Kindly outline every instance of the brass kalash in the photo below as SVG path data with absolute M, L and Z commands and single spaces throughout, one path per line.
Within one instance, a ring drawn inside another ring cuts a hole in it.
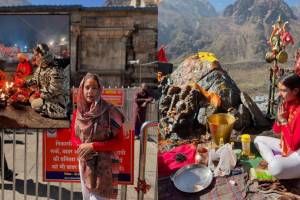
M 224 143 L 224 144 L 230 142 L 231 133 L 233 128 L 233 126 L 236 120 L 234 116 L 226 113 L 218 113 L 216 114 L 210 115 L 207 120 L 212 138 L 216 145 L 219 145 L 220 143 L 220 139 L 222 143 L 222 139 Z

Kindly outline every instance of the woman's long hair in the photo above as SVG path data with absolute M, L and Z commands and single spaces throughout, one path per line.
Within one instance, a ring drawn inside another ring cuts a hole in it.
M 297 97 L 300 98 L 300 76 L 294 73 L 283 77 L 279 82 L 291 90 L 293 90 L 297 88 L 298 88 L 298 92 Z

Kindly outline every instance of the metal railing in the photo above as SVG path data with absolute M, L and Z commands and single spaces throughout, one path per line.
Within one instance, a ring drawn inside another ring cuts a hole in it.
M 57 183 L 43 182 L 41 174 L 42 151 L 41 138 L 42 131 L 40 130 L 29 131 L 24 129 L 21 135 L 18 129 L 1 129 L 1 200 L 12 199 L 10 200 L 21 199 L 20 196 L 25 200 L 34 198 L 35 199 L 43 198 L 44 199 L 62 199 L 63 196 L 66 197 L 70 194 L 70 198 L 66 199 L 81 199 L 81 193 L 79 189 L 75 196 L 73 190 L 73 183 L 64 184 L 64 186 L 60 182 L 57 187 Z M 12 179 L 8 181 L 5 180 L 5 167 L 7 161 L 8 168 L 12 171 Z M 6 141 L 12 144 L 12 150 L 6 143 Z M 58 190 L 57 194 L 50 191 L 54 189 Z M 71 190 L 65 189 L 69 184 Z M 9 147 L 6 150 L 3 146 Z M 9 131 L 13 131 L 10 133 L 5 133 Z M 12 137 L 8 136 L 12 133 Z M 30 137 L 30 141 L 28 141 L 28 137 Z M 23 144 L 23 148 L 19 147 Z M 45 191 L 44 185 L 47 189 Z M 28 167 L 29 163 L 31 167 Z
M 4 200 L 4 159 L 5 161 L 4 154 L 4 133 L 2 129 L 1 136 L 1 199 Z
M 139 186 L 143 184 L 146 184 L 145 177 L 146 159 L 146 155 L 148 136 L 148 129 L 151 127 L 156 127 L 158 126 L 158 122 L 156 121 L 148 121 L 144 123 L 143 124 L 141 130 L 140 145 L 139 164 L 138 186 L 138 200 L 143 200 L 144 198 L 144 192 Z M 156 177 L 155 184 L 155 196 L 157 196 L 157 179 Z
M 13 199 L 11 200 L 20 199 L 20 194 L 22 195 L 22 199 L 54 199 L 82 199 L 81 194 L 80 185 L 77 183 L 59 183 L 43 182 L 41 172 L 41 157 L 42 147 L 40 138 L 41 138 L 41 130 L 34 131 L 30 133 L 25 129 L 23 134 L 17 134 L 15 129 L 12 133 L 12 137 L 10 138 L 3 128 L 1 131 L 1 159 L 1 170 L 1 199 Z M 10 156 L 6 156 L 8 164 L 13 164 L 8 166 L 14 173 L 11 183 L 4 180 L 5 172 L 4 161 L 5 163 L 4 156 L 5 154 Z M 121 186 L 120 196 L 121 200 L 127 199 L 127 186 Z M 12 142 L 12 151 L 5 151 L 5 147 L 9 147 L 10 144 L 4 144 L 7 142 Z M 24 168 L 23 174 L 16 175 L 16 173 L 20 173 L 20 168 Z M 17 144 L 19 146 L 23 145 L 23 148 L 16 148 Z M 74 192 L 74 186 L 77 186 L 77 191 Z M 19 142 L 21 137 L 23 137 L 23 141 Z M 7 185 L 13 186 L 10 189 Z M 20 192 L 19 196 L 15 195 Z M 24 163 L 21 158 L 24 158 Z M 28 142 L 28 135 L 30 139 Z M 18 138 L 15 136 L 18 135 Z M 18 149 L 18 152 L 15 150 Z
M 43 182 L 41 174 L 41 155 L 42 147 L 40 137 L 41 139 L 42 130 L 37 130 L 29 133 L 26 129 L 23 134 L 17 134 L 15 130 L 12 133 L 12 139 L 2 128 L 1 133 L 1 186 L 1 200 L 10 199 L 14 200 L 16 199 L 20 199 L 20 194 L 22 195 L 24 200 L 31 199 L 34 197 L 34 199 L 71 199 L 69 200 L 78 199 L 82 199 L 81 194 L 80 185 L 76 183 L 59 183 Z M 142 127 L 142 133 L 140 143 L 139 176 L 138 175 L 139 180 L 145 180 L 145 169 L 147 157 L 146 158 L 147 142 L 149 134 L 149 130 L 154 127 L 157 127 L 158 122 L 145 122 Z M 12 163 L 11 168 L 13 172 L 12 184 L 9 184 L 4 179 L 5 174 L 4 159 L 5 154 L 10 156 L 6 156 L 8 164 Z M 121 186 L 120 197 L 121 200 L 127 200 L 127 186 Z M 4 145 L 8 146 L 7 141 L 12 143 L 12 151 L 5 151 Z M 137 198 L 142 200 L 144 196 L 144 192 L 138 192 Z M 15 175 L 20 172 L 16 169 L 24 168 L 23 175 Z M 155 179 L 155 195 L 157 195 L 157 182 Z M 23 145 L 23 148 L 16 148 L 17 144 L 19 146 Z M 74 193 L 74 186 L 77 186 L 77 190 Z M 13 187 L 8 189 L 7 185 L 11 185 Z M 19 142 L 22 136 L 23 141 Z M 23 161 L 19 158 L 24 158 L 24 163 Z M 19 196 L 15 195 L 20 192 Z M 24 166 L 21 166 L 22 162 Z M 155 199 L 158 197 L 152 197 Z M 15 137 L 18 135 L 18 138 Z
M 150 102 L 147 106 L 146 119 L 148 121 L 158 121 L 158 102 L 156 101 L 151 103 Z

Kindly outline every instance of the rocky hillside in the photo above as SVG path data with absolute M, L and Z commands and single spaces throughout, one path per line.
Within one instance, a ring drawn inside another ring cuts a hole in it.
M 242 25 L 248 22 L 257 23 L 262 23 L 271 24 L 280 14 L 283 19 L 296 20 L 297 18 L 290 7 L 282 0 L 237 0 L 233 5 L 229 5 L 224 11 L 223 16 L 232 18 L 235 23 L 239 25 Z
M 182 60 L 182 57 L 196 51 L 210 42 L 210 38 L 208 33 L 203 34 L 204 30 L 202 25 L 203 25 L 205 19 L 216 16 L 217 14 L 213 6 L 206 0 L 165 0 L 161 2 L 159 7 L 158 30 L 159 28 L 158 40 L 160 45 L 165 45 L 167 48 L 168 56 L 172 59 Z
M 294 6 L 292 7 L 293 11 L 298 18 L 300 18 L 300 1 L 299 4 L 296 6 Z
M 300 47 L 300 23 L 297 16 L 289 6 L 282 0 L 238 0 L 233 4 L 228 6 L 221 15 L 217 15 L 212 5 L 206 0 L 164 0 L 159 7 L 159 45 L 165 45 L 168 56 L 172 62 L 177 63 L 181 61 L 187 56 L 199 50 L 204 51 L 210 51 L 216 54 L 222 63 L 235 63 L 244 62 L 263 61 L 265 53 L 269 50 L 267 42 L 271 32 L 271 26 L 277 19 L 280 14 L 284 20 L 288 20 L 290 25 L 291 31 L 295 38 L 296 44 L 293 48 L 289 48 L 290 53 L 294 52 L 296 47 Z

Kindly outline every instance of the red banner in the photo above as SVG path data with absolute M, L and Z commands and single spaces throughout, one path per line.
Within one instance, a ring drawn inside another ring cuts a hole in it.
M 80 180 L 78 164 L 76 149 L 72 144 L 71 139 L 70 129 L 48 129 L 44 130 L 43 137 L 43 181 L 62 182 L 77 182 Z
M 48 129 L 44 130 L 43 139 L 43 180 L 50 182 L 77 182 L 80 180 L 78 164 L 78 156 L 75 148 L 72 144 L 71 139 L 70 129 Z M 127 133 L 126 132 L 123 139 L 118 145 L 120 150 L 116 151 L 119 156 L 120 160 L 119 177 L 118 175 L 119 184 L 133 184 L 134 176 L 134 134 L 132 130 Z
M 120 165 L 118 179 L 118 183 L 120 184 L 129 185 L 133 185 L 134 183 L 134 131 L 132 130 L 126 134 L 122 141 L 117 145 L 121 148 L 120 149 L 117 153 L 119 155 L 120 161 Z
M 123 107 L 124 101 L 124 93 L 123 89 L 104 89 L 101 96 L 102 96 L 103 99 L 113 104 L 114 105 L 121 107 Z

